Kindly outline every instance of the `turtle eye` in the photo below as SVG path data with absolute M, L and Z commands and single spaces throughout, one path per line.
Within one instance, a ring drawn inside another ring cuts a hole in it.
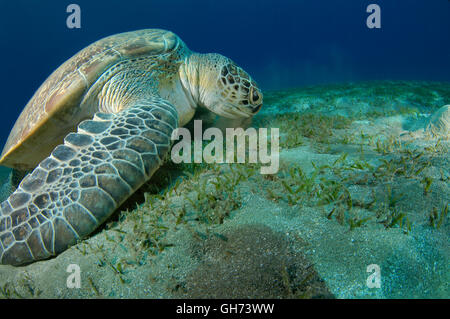
M 261 96 L 257 90 L 255 90 L 252 86 L 250 94 L 250 102 L 253 104 L 259 104 L 261 100 Z

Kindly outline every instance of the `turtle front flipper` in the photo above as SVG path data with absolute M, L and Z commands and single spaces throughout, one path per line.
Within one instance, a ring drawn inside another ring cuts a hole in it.
M 116 114 L 96 113 L 93 119 L 84 121 L 79 124 L 77 133 L 71 133 L 65 137 L 64 144 L 56 147 L 48 158 L 42 161 L 20 184 L 18 188 L 0 207 L 0 264 L 19 265 L 47 258 L 63 251 L 93 231 L 102 223 L 137 189 L 149 179 L 162 162 L 170 147 L 170 137 L 178 122 L 177 111 L 170 103 L 162 99 L 156 97 L 144 100 Z

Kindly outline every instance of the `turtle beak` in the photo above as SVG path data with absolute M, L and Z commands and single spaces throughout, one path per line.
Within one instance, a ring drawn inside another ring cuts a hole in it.
M 253 108 L 252 111 L 253 115 L 255 115 L 261 110 L 262 106 L 262 104 L 259 104 L 259 105 Z

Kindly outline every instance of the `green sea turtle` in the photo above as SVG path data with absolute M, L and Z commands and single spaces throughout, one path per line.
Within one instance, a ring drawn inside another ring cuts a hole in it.
M 250 76 L 228 58 L 218 54 L 200 54 L 190 51 L 181 39 L 172 32 L 156 29 L 148 29 L 114 35 L 95 42 L 78 53 L 58 68 L 39 88 L 16 121 L 1 155 L 0 164 L 21 170 L 34 170 L 21 181 L 18 187 L 0 206 L 0 264 L 21 265 L 56 255 L 92 232 L 113 213 L 116 208 L 153 175 L 169 151 L 172 131 L 190 121 L 197 107 L 203 107 L 221 116 L 229 118 L 249 118 L 262 107 L 262 93 Z
M 450 136 L 450 105 L 445 105 L 439 109 L 432 115 L 428 124 L 426 128 L 426 132 L 430 135 L 434 137 L 448 139 Z

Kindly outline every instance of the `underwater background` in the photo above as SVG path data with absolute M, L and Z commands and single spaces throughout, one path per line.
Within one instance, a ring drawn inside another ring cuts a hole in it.
M 450 0 L 320 0 L 239 0 L 89 1 L 85 0 L 47 1 L 0 1 L 0 39 L 2 115 L 0 119 L 0 141 L 4 144 L 16 119 L 35 91 L 56 68 L 81 49 L 107 35 L 146 28 L 160 28 L 174 31 L 194 52 L 220 52 L 245 69 L 260 85 L 264 93 L 264 107 L 254 120 L 254 127 L 280 127 L 280 173 L 268 176 L 260 176 L 258 167 L 250 165 L 165 165 L 140 192 L 128 200 L 115 216 L 92 236 L 55 258 L 23 267 L 0 266 L 0 298 L 40 297 L 49 298 L 145 297 L 158 298 L 184 297 L 297 298 L 450 298 L 449 241 L 450 227 L 448 219 L 449 185 L 449 110 L 441 108 L 450 103 Z M 78 263 L 87 275 L 82 290 L 65 288 L 66 263 Z M 68 29 L 66 8 L 71 2 L 81 6 L 81 29 Z M 383 272 L 381 289 L 366 286 L 367 265 L 378 264 Z M 366 7 L 372 3 L 381 6 L 381 29 L 368 29 Z M 9 169 L 0 167 L 4 187 L 9 181 Z M 427 129 L 431 120 L 440 125 L 437 132 Z

